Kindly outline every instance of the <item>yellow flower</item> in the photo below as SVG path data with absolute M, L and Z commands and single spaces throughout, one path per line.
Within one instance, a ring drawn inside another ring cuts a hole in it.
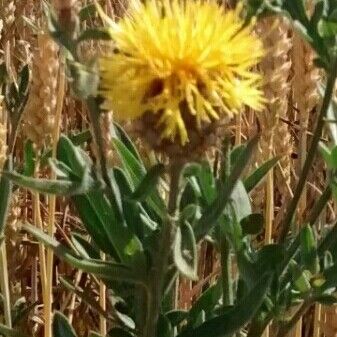
M 264 54 L 261 41 L 252 32 L 253 24 L 246 25 L 240 16 L 241 8 L 240 4 L 235 10 L 227 10 L 219 6 L 215 0 L 145 0 L 145 4 L 139 0 L 133 0 L 127 15 L 117 23 L 110 22 L 110 32 L 115 45 L 115 53 L 100 58 L 101 84 L 101 93 L 106 99 L 106 108 L 112 109 L 116 118 L 124 120 L 139 118 L 147 113 L 155 114 L 157 122 L 154 126 L 159 132 L 161 138 L 175 142 L 178 138 L 183 146 L 189 141 L 189 124 L 192 118 L 195 125 L 200 128 L 202 123 L 211 123 L 225 116 L 230 117 L 237 113 L 246 105 L 256 110 L 261 110 L 264 101 L 260 88 L 261 76 L 252 70 Z

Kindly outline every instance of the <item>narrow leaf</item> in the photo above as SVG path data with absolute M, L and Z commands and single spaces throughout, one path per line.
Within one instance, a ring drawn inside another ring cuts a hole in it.
M 53 337 L 77 337 L 77 335 L 65 316 L 61 313 L 57 311 L 54 315 L 53 323 L 52 327 L 53 333 Z
M 247 165 L 258 142 L 258 137 L 255 137 L 248 143 L 246 148 L 242 152 L 239 157 L 229 177 L 220 190 L 217 197 L 214 201 L 204 212 L 202 216 L 196 225 L 195 231 L 195 235 L 198 241 L 206 235 L 209 231 L 215 224 L 219 217 L 221 216 L 230 200 L 231 195 L 244 169 Z
M 86 193 L 92 190 L 96 190 L 101 188 L 101 183 L 94 181 L 89 175 L 80 182 L 76 181 L 64 180 L 42 179 L 34 178 L 25 176 L 18 173 L 14 171 L 8 172 L 8 171 L 1 174 L 12 181 L 18 185 L 41 193 L 52 194 L 64 196 L 69 196 L 73 195 Z
M 174 261 L 178 269 L 183 275 L 192 280 L 198 280 L 197 271 L 197 253 L 196 242 L 192 228 L 188 222 L 186 222 L 178 226 L 174 243 Z
M 77 43 L 79 43 L 86 40 L 111 40 L 111 36 L 108 29 L 106 28 L 88 28 L 81 33 L 77 40 Z
M 248 193 L 254 189 L 263 179 L 266 175 L 277 163 L 280 159 L 280 157 L 275 157 L 263 163 L 263 164 L 258 168 L 249 176 L 244 180 L 244 185 Z
M 110 280 L 117 280 L 132 283 L 137 283 L 142 284 L 143 280 L 140 280 L 141 275 L 135 275 L 132 270 L 122 264 L 106 262 L 100 261 L 102 260 L 86 259 L 75 256 L 69 249 L 58 242 L 53 238 L 42 231 L 33 226 L 29 225 L 24 225 L 22 228 L 34 236 L 45 245 L 54 251 L 55 255 L 64 260 L 74 267 L 81 269 L 86 272 L 94 274 L 102 278 Z
M 162 164 L 158 164 L 154 166 L 146 173 L 146 174 L 136 189 L 132 194 L 130 198 L 130 199 L 138 201 L 142 201 L 146 199 L 155 189 L 161 176 L 164 174 L 165 170 L 165 166 Z
M 255 314 L 260 307 L 264 300 L 271 282 L 271 276 L 267 274 L 266 276 L 262 277 L 256 285 L 252 289 L 247 296 L 242 299 L 234 308 L 229 310 L 225 313 L 209 320 L 194 329 L 187 329 L 177 336 L 180 337 L 219 337 L 231 335 L 233 334 L 245 326 Z
M 2 237 L 5 230 L 6 221 L 7 217 L 8 209 L 11 198 L 12 188 L 12 182 L 6 177 L 2 175 L 0 178 L 0 232 L 0 237 Z M 12 161 L 9 157 L 4 166 L 4 169 L 11 169 L 12 167 Z

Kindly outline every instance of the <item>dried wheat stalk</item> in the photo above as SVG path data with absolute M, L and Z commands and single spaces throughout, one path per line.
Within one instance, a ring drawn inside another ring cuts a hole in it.
M 52 138 L 53 131 L 55 127 L 55 118 L 57 82 L 57 78 L 59 66 L 58 53 L 58 48 L 48 35 L 44 34 L 38 34 L 38 47 L 34 53 L 34 60 L 32 77 L 32 81 L 29 98 L 24 112 L 23 121 L 24 123 L 23 130 L 27 137 L 40 149 L 46 143 L 50 143 Z

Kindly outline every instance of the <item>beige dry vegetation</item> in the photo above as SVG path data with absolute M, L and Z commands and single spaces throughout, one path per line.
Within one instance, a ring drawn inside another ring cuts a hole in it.
M 233 127 L 233 138 L 238 142 L 245 139 L 256 130 L 261 130 L 262 136 L 256 163 L 260 163 L 276 155 L 282 156 L 280 163 L 268 177 L 265 183 L 253 196 L 253 206 L 265 213 L 267 221 L 265 236 L 259 239 L 269 242 L 277 235 L 279 216 L 283 211 L 283 206 L 292 194 L 292 189 L 297 180 L 298 172 L 304 161 L 316 111 L 320 101 L 316 85 L 320 80 L 320 74 L 313 64 L 313 52 L 292 30 L 284 19 L 268 18 L 259 23 L 257 34 L 261 34 L 268 52 L 259 69 L 265 76 L 265 91 L 268 103 L 264 112 L 257 116 L 251 111 L 244 111 Z M 52 307 L 65 313 L 80 336 L 85 336 L 91 328 L 104 327 L 105 321 L 78 297 L 64 288 L 59 281 L 59 275 L 71 278 L 73 282 L 87 292 L 88 296 L 104 308 L 106 304 L 100 297 L 105 291 L 94 277 L 72 268 L 55 258 L 50 266 L 48 262 L 48 253 L 37 243 L 18 231 L 18 223 L 30 222 L 46 229 L 53 222 L 52 230 L 57 238 L 65 243 L 69 242 L 70 230 L 84 231 L 71 205 L 59 197 L 53 210 L 53 201 L 19 188 L 17 189 L 12 200 L 7 234 L 8 270 L 10 277 L 10 290 L 12 300 L 24 301 L 33 307 L 28 316 L 20 324 L 34 336 L 44 336 L 44 320 L 48 311 L 48 296 L 53 298 Z M 56 45 L 47 35 L 40 1 L 0 0 L 0 56 L 12 81 L 16 82 L 18 73 L 24 64 L 29 64 L 32 76 L 29 99 L 26 108 L 15 154 L 18 162 L 22 161 L 24 141 L 30 139 L 38 151 L 44 144 L 53 145 L 57 118 L 57 108 L 62 109 L 61 132 L 80 130 L 88 126 L 83 104 L 75 100 L 67 88 L 63 97 L 59 87 L 63 85 L 59 69 L 62 61 Z M 214 252 L 205 243 L 200 246 L 199 281 L 193 284 L 189 281 L 181 281 L 177 288 L 177 302 L 182 307 L 188 307 L 196 296 L 220 271 Z M 293 332 L 292 336 L 312 336 L 319 331 L 326 337 L 337 336 L 337 316 L 335 308 L 326 309 L 316 308 L 316 313 L 310 312 L 304 319 L 301 328 Z M 324 177 L 324 165 L 317 161 L 315 172 L 323 172 L 319 174 L 312 174 L 302 199 L 299 217 L 305 217 L 314 200 L 320 196 Z M 4 125 L 7 112 L 0 96 L 0 168 L 4 164 L 6 149 L 6 133 Z M 103 0 L 102 4 L 106 11 L 117 18 L 124 12 L 126 1 Z M 108 114 L 102 118 L 106 153 L 109 163 L 114 163 L 113 152 L 109 145 L 111 137 L 107 126 L 112 117 Z M 59 1 L 54 4 L 56 9 L 66 15 L 68 6 L 84 5 L 88 1 Z M 336 218 L 335 205 L 331 204 L 329 210 L 322 215 L 330 221 Z M 96 54 L 97 49 L 87 44 L 82 57 Z M 45 176 L 51 174 L 42 168 L 36 175 Z M 102 24 L 97 18 L 85 24 L 90 25 Z M 21 18 L 26 17 L 37 27 L 38 31 Z M 53 278 L 48 275 L 52 270 Z

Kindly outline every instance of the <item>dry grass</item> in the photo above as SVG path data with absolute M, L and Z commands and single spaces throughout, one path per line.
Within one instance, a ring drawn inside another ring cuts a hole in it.
M 269 51 L 260 68 L 265 75 L 265 92 L 269 102 L 264 112 L 257 117 L 250 111 L 242 111 L 241 120 L 236 121 L 237 142 L 249 136 L 254 129 L 261 129 L 262 137 L 257 164 L 275 155 L 282 155 L 282 161 L 269 176 L 265 185 L 256 194 L 253 201 L 256 208 L 266 214 L 266 241 L 271 242 L 277 230 L 278 219 L 297 179 L 298 169 L 303 165 L 311 135 L 312 123 L 319 101 L 316 85 L 320 78 L 318 70 L 314 67 L 312 51 L 291 30 L 284 20 L 271 18 L 261 21 L 259 28 Z M 100 327 L 101 333 L 105 331 L 105 320 L 94 312 L 79 298 L 62 287 L 58 279 L 59 275 L 71 277 L 75 284 L 84 289 L 93 300 L 99 302 L 103 309 L 105 305 L 105 289 L 93 276 L 72 269 L 45 251 L 43 247 L 17 231 L 17 222 L 32 222 L 54 234 L 60 241 L 68 242 L 70 230 L 83 231 L 80 222 L 70 205 L 63 200 L 48 199 L 21 189 L 15 192 L 11 207 L 7 233 L 8 272 L 10 276 L 10 290 L 12 301 L 23 299 L 29 304 L 35 304 L 34 308 L 21 324 L 25 331 L 31 331 L 32 336 L 50 336 L 50 332 L 44 331 L 44 320 L 48 319 L 53 298 L 53 308 L 63 311 L 73 324 L 79 336 L 86 336 L 90 329 Z M 57 137 L 57 108 L 62 112 L 61 130 L 65 132 L 84 129 L 88 124 L 82 104 L 75 100 L 67 89 L 63 96 L 59 74 L 60 58 L 56 45 L 43 33 L 45 24 L 40 3 L 36 1 L 2 0 L 0 4 L 1 33 L 0 38 L 0 58 L 5 64 L 10 77 L 15 83 L 18 71 L 28 62 L 32 73 L 30 96 L 25 112 L 23 124 L 15 153 L 15 161 L 22 162 L 24 142 L 29 138 L 39 150 L 47 142 L 54 145 Z M 217 257 L 205 242 L 200 248 L 199 283 L 181 280 L 177 288 L 176 302 L 182 308 L 188 308 L 194 299 L 219 271 Z M 302 336 L 319 336 L 318 330 L 326 337 L 337 336 L 336 309 L 316 309 L 315 315 L 311 314 L 303 320 Z M 320 193 L 324 182 L 324 168 L 321 163 L 314 171 L 320 174 L 313 174 L 304 194 L 298 216 L 302 218 Z M 6 145 L 3 123 L 6 119 L 6 113 L 0 97 L 0 168 L 4 164 Z M 127 1 L 108 1 L 102 1 L 106 11 L 119 17 L 124 11 Z M 109 163 L 114 163 L 113 153 L 109 145 L 109 131 L 107 126 L 104 138 L 105 150 Z M 55 1 L 56 9 L 63 11 L 75 1 Z M 98 46 L 86 45 L 82 56 L 95 55 Z M 40 31 L 36 32 L 20 18 L 26 16 Z M 111 115 L 106 114 L 101 121 L 106 126 L 111 120 Z M 36 175 L 48 175 L 38 164 Z M 329 222 L 334 218 L 334 212 L 328 212 Z M 96 25 L 97 18 L 86 25 Z M 88 1 L 82 0 L 82 5 Z

